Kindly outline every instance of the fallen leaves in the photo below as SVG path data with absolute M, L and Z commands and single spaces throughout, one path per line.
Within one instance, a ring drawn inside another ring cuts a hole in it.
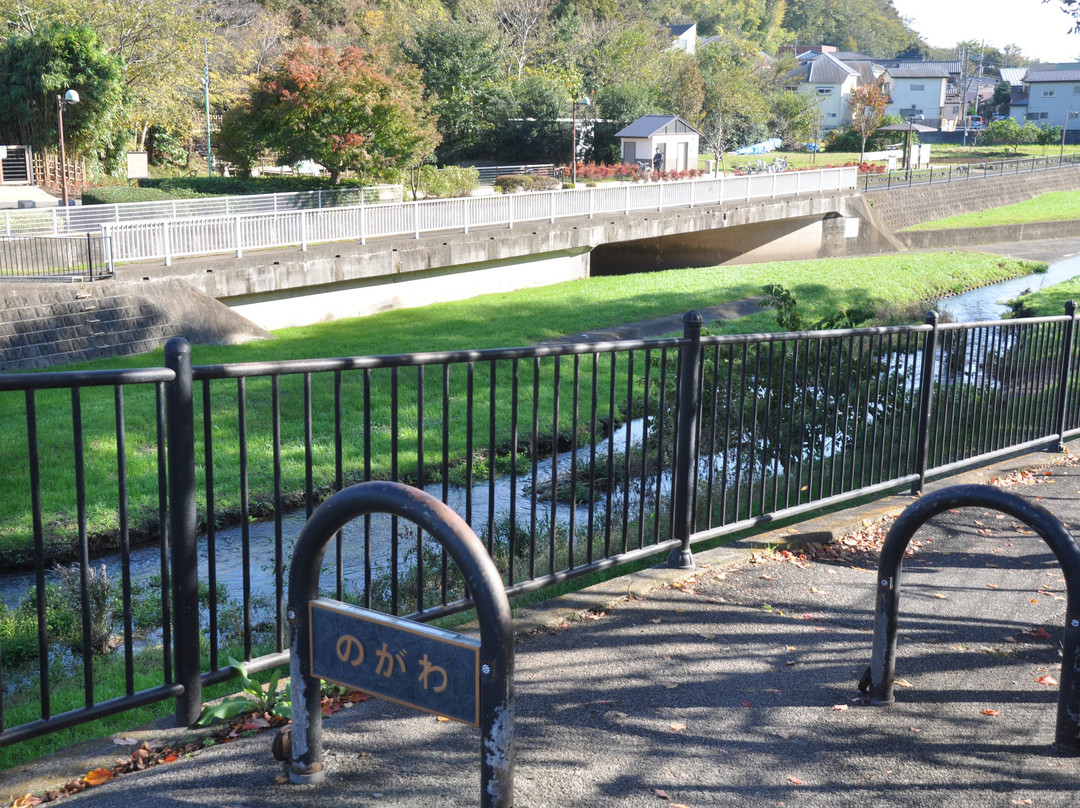
M 673 731 L 680 732 L 686 729 L 687 725 L 681 722 L 672 722 L 669 726 Z
M 991 709 L 987 708 L 989 709 L 984 709 L 980 711 L 983 715 L 995 717 L 993 716 L 1000 716 L 1001 712 L 995 709 Z
M 1037 677 L 1035 681 L 1040 684 L 1048 686 L 1056 686 L 1060 683 L 1053 677 L 1048 674 L 1044 674 L 1044 675 Z
M 111 770 L 103 768 L 97 768 L 88 773 L 83 777 L 83 781 L 89 786 L 97 786 L 115 777 L 115 775 Z
M 788 775 L 787 780 L 795 785 L 803 785 L 805 781 L 793 775 Z
M 833 711 L 846 711 L 850 709 L 850 705 L 846 704 L 835 704 L 832 708 Z

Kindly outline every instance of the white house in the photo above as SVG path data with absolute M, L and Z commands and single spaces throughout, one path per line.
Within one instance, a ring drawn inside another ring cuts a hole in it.
M 833 53 L 822 53 L 805 59 L 799 67 L 784 75 L 786 89 L 813 95 L 817 100 L 822 129 L 826 130 L 845 126 L 850 119 L 849 102 L 850 93 L 858 86 L 862 77 L 859 69 L 840 60 Z
M 925 125 L 939 128 L 944 115 L 946 99 L 946 88 L 951 76 L 943 68 L 910 64 L 886 68 L 884 88 L 890 99 L 886 110 L 886 114 L 897 115 L 905 120 L 913 118 L 922 121 Z
M 1011 106 L 1011 114 L 1021 124 L 1028 120 L 1043 126 L 1063 126 L 1072 112 L 1080 112 L 1080 63 L 1059 64 L 1037 64 L 1029 66 L 1024 82 L 1027 92 L 1027 106 L 1017 102 Z
M 690 55 L 694 55 L 697 44 L 697 23 L 667 25 L 672 38 L 671 50 L 680 50 L 685 52 Z
M 700 132 L 680 117 L 675 115 L 642 116 L 616 134 L 621 140 L 621 160 L 625 163 L 652 160 L 658 150 L 664 156 L 663 169 L 669 171 L 681 171 L 698 168 Z

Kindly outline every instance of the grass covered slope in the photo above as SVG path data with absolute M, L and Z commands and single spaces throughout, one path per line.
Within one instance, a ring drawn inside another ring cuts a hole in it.
M 645 320 L 760 294 L 764 283 L 782 284 L 798 298 L 801 310 L 809 322 L 855 304 L 895 310 L 1040 269 L 1043 265 L 983 254 L 939 253 L 703 268 L 582 281 L 279 331 L 276 340 L 237 346 L 195 346 L 194 364 L 258 362 L 298 358 L 367 355 L 527 345 L 553 337 Z M 64 391 L 43 391 L 37 395 L 45 537 L 52 557 L 70 557 L 77 535 L 73 491 L 74 455 L 70 396 Z M 118 528 L 116 458 L 112 389 L 86 390 L 82 393 L 88 531 L 102 550 L 115 543 Z M 23 565 L 30 559 L 32 537 L 23 394 L 4 393 L 0 404 L 9 415 L 0 425 L 6 485 L 0 488 L 0 564 Z M 158 495 L 152 389 L 144 386 L 125 391 L 128 490 L 133 535 L 155 535 Z M 273 504 L 273 452 L 267 380 L 252 381 L 248 388 L 247 452 L 251 469 L 249 502 L 256 513 L 266 514 Z M 219 515 L 232 522 L 242 505 L 234 469 L 239 442 L 235 387 L 222 382 L 214 396 L 215 496 Z M 303 439 L 295 411 L 301 402 L 300 377 L 282 380 L 283 433 L 282 478 L 284 503 L 295 502 L 302 496 L 305 476 Z M 332 379 L 325 373 L 313 379 L 314 487 L 325 489 L 333 477 L 333 457 L 328 437 L 333 435 Z M 390 468 L 389 390 L 377 377 L 371 396 L 374 423 L 379 425 L 372 439 L 372 469 L 377 477 Z M 724 327 L 743 332 L 777 329 L 773 312 L 766 311 Z M 92 367 L 135 367 L 161 365 L 161 351 L 149 355 L 96 363 Z M 456 421 L 450 426 L 451 463 L 458 461 L 466 425 Z M 477 368 L 477 418 L 485 412 L 486 370 Z M 416 423 L 403 399 L 401 440 Z M 507 401 L 509 377 L 498 375 L 497 401 Z M 507 441 L 506 413 L 499 412 L 497 442 Z M 358 412 L 359 393 L 349 388 L 350 413 Z M 346 469 L 355 471 L 360 458 L 349 455 Z M 201 427 L 196 427 L 197 457 L 201 459 Z M 196 414 L 201 419 L 201 391 L 196 389 Z
M 997 225 L 1080 219 L 1080 191 L 1063 191 L 1043 194 L 1033 199 L 1012 205 L 957 215 L 934 221 L 921 223 L 906 229 L 910 231 L 976 227 Z

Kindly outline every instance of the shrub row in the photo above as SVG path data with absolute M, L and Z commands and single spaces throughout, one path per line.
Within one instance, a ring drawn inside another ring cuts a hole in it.
M 154 202 L 178 199 L 185 199 L 206 197 L 212 195 L 182 188 L 166 191 L 158 188 L 126 186 L 101 186 L 84 190 L 81 196 L 81 200 L 84 205 L 129 203 L 138 202 Z
M 183 189 L 206 195 L 239 195 L 262 194 L 363 187 L 362 183 L 357 180 L 344 179 L 336 186 L 326 177 L 314 177 L 294 175 L 266 175 L 257 177 L 210 177 L 206 176 L 153 178 L 140 180 L 140 187 L 157 188 L 170 193 Z
M 556 190 L 562 188 L 562 182 L 557 178 L 544 175 L 506 175 L 495 178 L 494 187 L 503 193 L 513 193 L 527 191 L 541 191 Z
M 455 166 L 449 166 L 439 169 L 432 165 L 423 165 L 419 172 L 418 187 L 429 198 L 443 198 L 468 196 L 470 192 L 479 187 L 479 171 L 474 168 L 467 168 Z

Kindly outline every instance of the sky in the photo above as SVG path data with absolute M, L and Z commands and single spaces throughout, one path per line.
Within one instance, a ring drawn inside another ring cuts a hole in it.
M 1080 62 L 1080 34 L 1068 34 L 1073 18 L 1065 14 L 1057 0 L 1047 3 L 1036 0 L 893 0 L 894 7 L 931 46 L 950 47 L 962 40 L 982 40 L 999 49 L 1009 44 L 1017 44 L 1025 57 L 1046 62 Z

